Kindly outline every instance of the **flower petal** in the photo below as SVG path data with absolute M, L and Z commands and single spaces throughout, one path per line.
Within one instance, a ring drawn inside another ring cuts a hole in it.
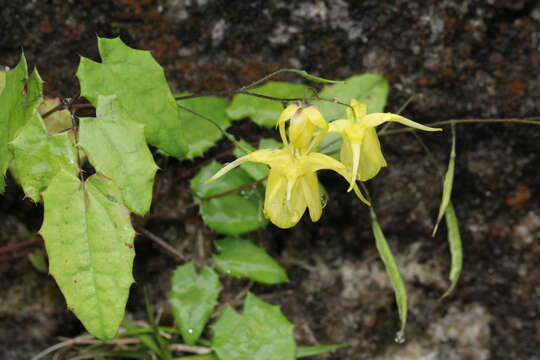
M 358 173 L 359 169 L 360 162 L 360 158 L 361 154 L 360 153 L 361 143 L 355 142 L 351 142 L 350 147 L 351 147 L 352 163 L 350 186 L 347 191 L 350 192 L 353 188 L 355 184 L 357 177 L 362 176 L 362 175 Z
M 376 176 L 382 167 L 388 166 L 382 153 L 380 143 L 375 128 L 367 128 L 365 131 L 362 143 L 360 160 L 359 163 L 359 170 L 357 174 L 357 179 L 361 181 L 366 181 Z
M 304 156 L 300 161 L 303 167 L 305 173 L 313 173 L 319 170 L 324 169 L 328 169 L 336 171 L 341 170 L 346 170 L 345 165 L 331 157 L 327 155 L 320 153 L 311 153 Z
M 341 120 L 336 120 L 329 123 L 329 127 L 328 132 L 331 133 L 343 133 L 344 131 L 351 122 L 351 120 L 345 119 L 339 119 Z
M 287 178 L 284 173 L 271 169 L 267 182 L 264 207 L 263 211 L 266 217 L 277 226 L 281 228 L 289 228 L 297 224 L 305 211 L 306 207 L 306 203 L 298 182 L 292 188 L 290 201 L 287 201 Z
M 303 195 L 306 201 L 310 216 L 311 219 L 314 223 L 320 219 L 322 212 L 322 206 L 318 181 L 317 177 L 315 173 L 310 173 L 299 179 L 302 185 Z
M 217 179 L 236 167 L 250 160 L 249 158 L 252 153 L 251 153 L 235 160 L 235 161 L 229 163 L 222 168 L 215 174 L 210 178 L 203 183 L 207 184 Z
M 350 119 L 360 119 L 364 117 L 366 115 L 367 111 L 367 105 L 363 103 L 359 102 L 355 99 L 352 99 L 350 105 L 352 107 L 347 107 L 346 110 L 347 118 Z
M 408 119 L 402 116 L 396 114 L 390 113 L 373 113 L 367 115 L 361 119 L 361 123 L 368 127 L 375 127 L 385 122 L 397 122 L 403 125 L 426 131 L 442 131 L 442 128 L 434 128 L 426 126 Z

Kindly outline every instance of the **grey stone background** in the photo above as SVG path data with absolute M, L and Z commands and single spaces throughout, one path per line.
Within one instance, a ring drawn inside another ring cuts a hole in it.
M 464 269 L 457 291 L 443 303 L 436 301 L 446 288 L 449 262 L 444 230 L 435 239 L 430 236 L 440 197 L 440 181 L 436 169 L 411 135 L 386 136 L 381 143 L 390 166 L 368 184 L 373 193 L 380 221 L 404 274 L 410 297 L 410 315 L 406 345 L 392 343 L 398 324 L 392 293 L 372 243 L 367 209 L 352 201 L 337 178 L 324 174 L 320 178 L 330 190 L 330 199 L 320 223 L 305 221 L 290 231 L 273 229 L 253 234 L 252 239 L 267 247 L 287 269 L 292 282 L 280 287 L 255 287 L 251 290 L 279 305 L 295 325 L 300 344 L 347 343 L 351 345 L 328 357 L 335 359 L 540 359 L 540 214 L 538 205 L 540 137 L 536 126 L 508 124 L 459 125 L 457 129 L 458 155 L 453 200 L 460 220 L 465 254 Z M 419 122 L 469 118 L 522 118 L 540 115 L 540 6 L 537 1 L 515 0 L 372 1 L 239 1 L 184 0 L 54 1 L 9 1 L 0 6 L 0 65 L 15 66 L 22 47 L 30 64 L 39 67 L 49 95 L 68 97 L 77 93 L 76 71 L 79 55 L 98 59 L 94 36 L 121 36 L 131 46 L 150 50 L 164 68 L 173 89 L 196 92 L 233 89 L 283 67 L 296 67 L 327 78 L 343 78 L 362 72 L 382 73 L 392 84 L 388 110 L 395 111 L 413 94 L 422 93 L 423 99 L 412 103 L 404 114 Z M 22 359 L 56 342 L 58 336 L 74 336 L 83 330 L 67 310 L 51 278 L 35 272 L 23 258 L 0 260 L 0 359 Z M 134 317 L 141 316 L 141 286 L 150 282 L 153 302 L 165 304 L 168 277 L 175 264 L 140 239 L 136 267 L 137 282 L 128 309 Z M 214 235 L 204 228 L 195 208 L 186 207 L 173 217 L 149 224 L 152 230 L 189 255 L 200 245 L 209 252 Z M 13 183 L 5 197 L 0 198 L 0 246 L 20 242 L 27 230 L 35 231 L 40 225 L 41 208 L 25 201 Z M 442 136 L 420 134 L 442 167 L 448 159 L 449 132 Z M 155 209 L 186 205 L 192 200 L 181 183 L 156 204 Z M 194 164 L 161 161 L 160 186 L 175 178 L 176 173 Z M 244 121 L 232 128 L 236 135 L 254 138 L 269 133 Z M 225 302 L 247 285 L 237 281 L 226 282 Z M 285 80 L 300 81 L 293 76 L 284 76 Z M 218 148 L 227 149 L 225 141 Z

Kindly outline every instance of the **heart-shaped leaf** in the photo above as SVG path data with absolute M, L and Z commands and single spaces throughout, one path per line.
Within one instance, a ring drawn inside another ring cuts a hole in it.
M 174 273 L 171 282 L 172 289 L 169 298 L 169 302 L 172 308 L 176 323 L 181 333 L 185 343 L 191 345 L 195 344 L 200 337 L 202 332 L 214 309 L 221 287 L 218 275 L 210 268 L 203 266 L 199 274 L 196 272 L 194 264 L 191 262 L 177 268 Z
M 83 183 L 76 177 L 61 169 L 43 194 L 45 212 L 43 224 L 40 233 L 44 239 L 49 261 L 49 268 L 66 299 L 67 305 L 77 316 L 89 332 L 101 339 L 109 339 L 114 337 L 122 320 L 130 286 L 133 281 L 132 266 L 134 255 L 133 244 L 134 232 L 132 228 L 128 209 L 122 205 L 122 195 L 112 182 L 98 175 L 93 175 Z

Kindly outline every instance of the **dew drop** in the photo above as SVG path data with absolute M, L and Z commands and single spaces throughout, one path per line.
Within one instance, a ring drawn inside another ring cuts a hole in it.
M 396 336 L 394 341 L 398 344 L 402 344 L 406 342 L 406 339 L 403 332 L 401 331 L 400 331 L 396 333 Z
M 191 328 L 190 328 L 187 330 L 189 334 L 191 334 L 195 331 Z

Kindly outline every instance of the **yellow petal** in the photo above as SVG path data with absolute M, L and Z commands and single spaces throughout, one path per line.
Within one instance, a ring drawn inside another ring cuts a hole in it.
M 278 125 L 287 121 L 291 119 L 291 118 L 296 112 L 296 111 L 301 108 L 296 104 L 291 104 L 284 109 L 280 115 L 277 124 Z
M 284 109 L 280 115 L 276 124 L 277 127 L 279 127 L 279 130 L 282 141 L 285 145 L 286 146 L 288 145 L 288 141 L 286 135 L 285 127 L 285 123 L 293 117 L 294 115 L 300 108 L 299 106 L 295 104 L 291 104 Z
M 311 219 L 314 223 L 320 219 L 322 212 L 322 205 L 320 195 L 320 191 L 317 177 L 315 173 L 309 173 L 300 179 L 302 185 L 303 195 L 305 198 Z
M 266 164 L 272 167 L 281 164 L 286 163 L 291 161 L 291 153 L 285 148 L 280 149 L 263 149 L 255 151 L 249 154 L 249 161 L 253 162 L 257 162 Z
M 297 196 L 302 193 L 298 183 L 293 185 L 290 201 L 287 201 L 287 178 L 284 173 L 271 169 L 269 175 L 266 188 L 264 208 L 263 212 L 270 221 L 280 228 L 289 228 L 295 225 L 300 219 L 306 208 L 306 204 L 303 196 Z
M 359 102 L 355 99 L 352 99 L 350 104 L 352 108 L 348 107 L 346 108 L 346 112 L 348 119 L 360 119 L 366 115 L 367 111 L 367 105 L 363 103 Z
M 359 164 L 359 170 L 357 174 L 357 179 L 361 181 L 365 181 L 370 179 L 377 175 L 381 168 L 387 166 L 385 159 L 382 153 L 380 143 L 375 128 L 366 128 L 362 142 L 361 153 Z
M 352 142 L 350 145 L 351 149 L 352 163 L 350 186 L 347 191 L 349 192 L 353 189 L 356 180 L 359 175 L 358 170 L 359 172 L 360 158 L 361 154 L 360 153 L 361 143 L 357 142 Z
M 210 178 L 203 183 L 207 184 L 217 179 L 236 167 L 250 160 L 249 158 L 251 154 L 249 154 L 239 158 L 223 167 L 215 174 Z
M 434 128 L 426 126 L 408 119 L 399 115 L 391 113 L 373 113 L 367 115 L 361 119 L 361 123 L 368 127 L 375 127 L 385 122 L 397 122 L 403 125 L 426 131 L 442 131 L 442 128 Z
M 321 112 L 318 110 L 313 106 L 310 106 L 303 109 L 303 115 L 306 116 L 310 123 L 314 124 L 317 128 L 325 130 L 329 129 L 328 128 L 328 124 L 324 118 Z
M 309 173 L 313 173 L 319 170 L 323 169 L 327 169 L 336 171 L 341 170 L 346 171 L 345 165 L 331 157 L 324 154 L 318 153 L 311 153 L 304 156 L 299 160 L 302 165 L 305 174 Z
M 351 122 L 350 120 L 346 119 L 339 119 L 341 120 L 336 120 L 329 123 L 329 127 L 328 132 L 331 133 L 343 133 L 347 127 Z
M 297 149 L 303 149 L 307 147 L 312 137 L 316 127 L 309 119 L 306 114 L 306 107 L 298 111 L 293 117 L 290 123 L 289 128 L 289 137 L 290 143 L 294 145 Z
M 356 184 L 354 184 L 353 189 L 358 198 L 367 205 L 370 206 L 371 206 L 371 204 L 364 196 L 361 192 L 359 188 Z M 350 174 L 347 170 L 343 169 L 344 170 L 338 170 L 336 171 L 348 181 L 350 182 Z

